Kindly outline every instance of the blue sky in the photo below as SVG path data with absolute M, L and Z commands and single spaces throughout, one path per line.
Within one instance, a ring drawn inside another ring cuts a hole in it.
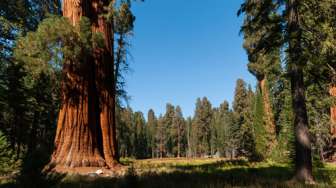
M 196 98 L 206 96 L 215 107 L 225 100 L 232 102 L 236 79 L 242 78 L 248 83 L 254 85 L 256 80 L 247 70 L 246 66 L 247 60 L 246 54 L 242 46 L 242 36 L 238 36 L 243 17 L 237 17 L 236 13 L 242 1 L 237 0 L 146 0 L 142 3 L 134 3 L 132 8 L 136 17 L 134 36 L 132 42 L 131 53 L 133 57 L 131 64 L 132 72 L 127 75 L 127 85 L 126 89 L 131 97 L 130 106 L 136 111 L 142 111 L 146 116 L 148 111 L 151 107 L 157 115 L 165 112 L 166 102 L 181 106 L 185 117 L 193 115 L 195 106 Z

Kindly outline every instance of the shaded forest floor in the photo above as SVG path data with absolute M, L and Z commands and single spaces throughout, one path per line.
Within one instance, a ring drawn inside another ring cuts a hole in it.
M 136 188 L 134 187 L 147 188 L 184 187 L 195 188 L 208 187 L 206 188 L 233 187 L 336 187 L 336 165 L 330 164 L 323 164 L 315 165 L 314 174 L 317 184 L 311 186 L 296 184 L 290 181 L 293 172 L 289 164 L 279 164 L 270 162 L 254 163 L 250 163 L 244 160 L 208 159 L 182 159 L 155 159 L 141 160 L 123 159 L 122 162 L 127 169 L 123 175 L 116 175 L 112 177 L 102 177 L 105 175 L 98 176 L 94 174 L 95 171 L 88 175 L 68 175 L 60 174 L 38 175 L 25 179 L 23 175 L 21 179 L 4 181 L 0 179 L 0 187 L 88 187 L 97 187 Z

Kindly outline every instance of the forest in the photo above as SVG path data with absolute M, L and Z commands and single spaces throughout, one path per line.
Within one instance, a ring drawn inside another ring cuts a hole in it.
M 185 116 L 181 106 L 167 101 L 164 114 L 151 109 L 145 112 L 133 110 L 129 101 L 130 94 L 127 90 L 127 76 L 131 68 L 132 39 L 135 35 L 136 19 L 132 6 L 136 3 L 146 4 L 148 1 L 111 0 L 0 0 L 0 187 L 194 187 L 336 187 L 336 0 L 242 0 L 235 17 L 244 19 L 239 31 L 244 41 L 241 45 L 247 55 L 246 69 L 255 77 L 256 85 L 252 85 L 241 78 L 237 78 L 234 91 L 225 91 L 233 95 L 233 102 L 224 99 L 219 106 L 214 106 L 205 95 L 195 99 L 193 116 Z

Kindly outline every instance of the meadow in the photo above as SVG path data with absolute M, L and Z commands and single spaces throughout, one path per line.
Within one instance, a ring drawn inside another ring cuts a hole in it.
M 332 164 L 315 164 L 314 173 L 316 184 L 312 185 L 307 185 L 295 183 L 291 180 L 293 172 L 290 164 L 282 164 L 271 162 L 252 163 L 242 159 L 228 160 L 230 159 L 197 159 L 175 158 L 169 158 L 167 159 L 149 159 L 145 160 L 123 159 L 121 161 L 126 169 L 125 174 L 106 177 L 103 175 L 98 176 L 93 174 L 83 175 L 74 174 L 70 175 L 56 174 L 51 174 L 37 175 L 35 177 L 19 177 L 15 179 L 0 180 L 2 183 L 0 187 L 56 187 L 65 188 L 72 187 L 91 188 L 101 187 L 124 188 L 131 188 L 135 187 L 144 188 L 157 188 L 180 187 L 193 188 L 204 187 L 209 188 L 232 187 L 313 187 L 336 187 L 336 165 Z

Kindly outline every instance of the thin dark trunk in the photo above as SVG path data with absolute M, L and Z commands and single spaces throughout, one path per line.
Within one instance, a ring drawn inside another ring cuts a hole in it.
M 17 138 L 16 129 L 16 123 L 14 123 L 11 121 L 9 122 L 11 126 L 12 124 L 13 126 L 10 131 L 10 141 L 11 147 L 13 151 L 16 151 L 16 143 L 17 141 L 16 136 Z
M 33 123 L 31 129 L 29 142 L 28 147 L 28 153 L 31 153 L 33 151 L 36 144 L 36 135 L 37 137 L 36 133 L 37 129 L 36 131 L 36 125 L 38 125 L 39 121 L 38 123 L 39 114 L 36 110 L 34 113 Z
M 118 48 L 116 56 L 116 60 L 115 64 L 116 63 L 114 75 L 115 75 L 114 82 L 114 87 L 117 88 L 118 79 L 120 66 L 122 62 L 122 51 L 124 47 L 124 43 L 123 41 L 124 39 L 123 34 L 120 34 L 120 38 L 118 40 Z
M 177 150 L 178 148 L 177 153 L 177 157 L 180 158 L 180 129 L 178 126 L 178 137 Z

